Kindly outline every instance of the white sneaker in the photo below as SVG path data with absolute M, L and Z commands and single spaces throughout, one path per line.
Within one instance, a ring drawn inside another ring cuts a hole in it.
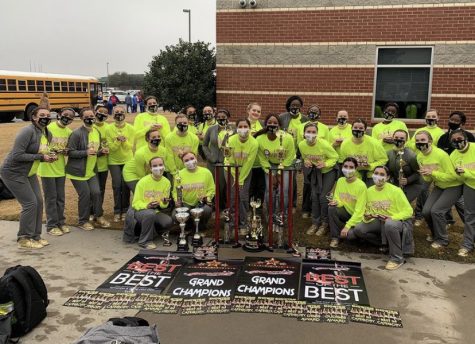
M 330 248 L 338 248 L 339 244 L 339 239 L 334 238 L 332 239 L 331 240 L 329 247 L 330 245 Z
M 311 214 L 307 212 L 302 212 L 301 218 L 302 217 L 303 219 L 307 219 L 311 217 Z
M 328 224 L 324 223 L 318 228 L 318 229 L 316 233 L 317 236 L 322 236 L 327 233 L 328 229 Z
M 314 235 L 317 230 L 317 225 L 313 224 L 312 224 L 306 232 L 307 235 Z

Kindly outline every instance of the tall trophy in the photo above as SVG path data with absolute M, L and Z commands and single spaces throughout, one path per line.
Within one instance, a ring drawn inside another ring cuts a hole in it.
M 260 199 L 251 198 L 250 204 L 252 208 L 252 216 L 248 223 L 248 232 L 245 238 L 245 243 L 242 248 L 247 251 L 254 252 L 259 252 L 264 250 L 265 246 L 263 242 L 263 228 L 261 218 L 259 215 L 256 215 L 256 209 L 260 207 L 262 203 Z
M 404 177 L 404 170 L 403 172 L 404 162 L 403 157 L 404 153 L 404 149 L 401 150 L 397 152 L 397 154 L 399 157 L 399 168 L 398 183 L 400 187 L 400 188 L 404 190 L 404 186 L 402 185 L 401 184 L 401 179 L 405 178 Z
M 279 135 L 279 147 L 277 151 L 277 155 L 279 162 L 278 168 L 279 170 L 283 170 L 284 168 L 283 162 L 285 159 L 285 149 L 283 146 L 283 138 L 285 133 L 282 130 Z
M 224 209 L 222 213 L 223 218 L 224 222 L 223 245 L 224 244 L 226 245 L 231 244 L 231 239 L 232 235 L 231 230 L 231 217 L 230 210 L 228 209 Z
M 188 242 L 186 238 L 185 229 L 186 223 L 190 216 L 188 212 L 190 210 L 186 207 L 180 207 L 175 209 L 176 212 L 175 217 L 180 227 L 180 232 L 177 243 L 177 251 L 180 252 L 188 252 L 189 250 Z
M 274 244 L 276 249 L 284 249 L 286 248 L 284 242 L 284 217 L 282 212 L 278 213 L 280 214 L 274 216 L 273 229 L 273 230 L 276 235 L 276 240 Z
M 203 239 L 200 233 L 199 232 L 199 227 L 200 217 L 202 216 L 203 212 L 203 208 L 192 208 L 190 212 L 192 217 L 194 218 L 196 228 L 195 229 L 195 233 L 192 240 L 192 246 L 196 248 L 197 247 L 199 247 L 203 245 Z

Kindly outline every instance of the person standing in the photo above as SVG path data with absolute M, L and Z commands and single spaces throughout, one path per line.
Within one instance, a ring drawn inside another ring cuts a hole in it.
M 189 131 L 189 126 L 187 117 L 183 114 L 178 114 L 175 119 L 176 126 L 177 130 L 170 133 L 165 137 L 165 148 L 167 152 L 169 163 L 170 161 L 169 172 L 173 175 L 183 168 L 182 158 L 185 153 L 191 152 L 197 155 L 199 143 L 199 140 L 197 136 Z
M 101 142 L 100 146 L 102 154 L 97 157 L 97 175 L 99 183 L 101 194 L 101 208 L 104 200 L 105 190 L 109 171 L 108 164 L 108 158 L 109 150 L 106 135 L 107 128 L 109 125 L 107 121 L 109 115 L 107 107 L 101 105 L 97 105 L 94 110 L 95 112 L 95 121 L 93 127 L 98 130 L 101 136 Z M 93 206 L 91 201 L 91 214 L 95 213 L 94 212 Z M 93 215 L 90 219 L 90 222 L 94 220 Z
M 134 128 L 136 136 L 135 141 L 135 150 L 147 145 L 147 143 L 145 140 L 145 134 L 151 127 L 160 131 L 160 135 L 165 138 L 170 132 L 170 126 L 168 120 L 162 115 L 158 113 L 158 102 L 157 98 L 153 96 L 149 96 L 145 101 L 147 106 L 147 112 L 143 112 L 136 116 L 134 123 Z
M 451 132 L 459 129 L 463 130 L 466 134 L 467 138 L 469 142 L 475 142 L 475 136 L 470 132 L 465 129 L 466 120 L 466 116 L 464 112 L 459 111 L 455 111 L 450 114 L 448 121 L 448 131 L 441 136 L 440 137 L 437 143 L 437 147 L 443 150 L 449 155 L 455 150 L 451 143 L 450 138 Z
M 405 123 L 399 120 L 396 120 L 399 110 L 399 106 L 395 103 L 387 103 L 384 107 L 383 114 L 384 118 L 383 122 L 381 122 L 375 125 L 372 130 L 372 137 L 380 141 L 382 144 L 385 151 L 391 150 L 393 147 L 393 135 L 394 131 L 399 129 L 404 131 L 409 132 Z
M 279 115 L 279 120 L 281 124 L 281 129 L 292 135 L 295 142 L 297 139 L 297 133 L 299 128 L 301 124 L 308 121 L 308 117 L 302 114 L 301 110 L 304 104 L 302 99 L 298 96 L 295 95 L 288 98 L 286 102 L 286 110 L 288 111 Z
M 421 131 L 426 131 L 430 133 L 434 141 L 434 145 L 437 145 L 440 137 L 445 133 L 443 129 L 441 129 L 438 125 L 439 118 L 437 110 L 431 109 L 426 112 L 425 117 L 426 126 L 417 129 L 414 134 L 410 141 L 408 142 L 406 146 L 416 152 L 415 141 L 415 135 Z
M 1 168 L 1 176 L 4 183 L 19 202 L 22 208 L 20 215 L 19 226 L 19 230 L 17 234 L 17 240 L 18 248 L 23 249 L 39 249 L 49 244 L 46 240 L 41 238 L 43 204 L 40 186 L 36 174 L 40 162 L 54 162 L 56 158 L 45 151 L 47 141 L 51 138 L 47 127 L 51 120 L 49 109 L 38 107 L 31 113 L 31 125 L 25 126 L 17 135 L 14 142 L 13 147 L 6 157 Z M 40 147 L 43 135 L 45 137 L 43 140 L 43 148 Z
M 250 198 L 262 200 L 264 199 L 265 191 L 265 186 L 261 181 L 265 179 L 265 175 L 258 158 L 256 158 L 252 169 L 252 173 L 249 195 Z M 263 122 L 261 119 L 262 109 L 260 103 L 252 102 L 247 107 L 247 117 L 250 123 L 250 135 L 254 136 L 258 132 L 263 129 Z
M 68 126 L 72 123 L 75 116 L 74 110 L 70 108 L 62 108 L 57 121 L 48 125 L 48 131 L 51 135 L 51 140 L 48 144 L 48 149 L 52 155 L 55 155 L 57 160 L 53 162 L 40 162 L 38 169 L 38 174 L 41 178 L 46 213 L 46 229 L 48 234 L 55 236 L 60 236 L 70 232 L 70 228 L 65 225 L 65 218 L 64 214 L 65 202 L 65 166 L 67 153 L 67 143 L 72 131 Z
M 136 176 L 140 179 L 149 173 L 149 163 L 152 158 L 159 157 L 163 159 L 165 167 L 165 172 L 170 172 L 170 168 L 172 171 L 174 166 L 172 157 L 168 154 L 163 141 L 158 130 L 153 129 L 149 129 L 146 134 L 146 140 L 148 143 L 148 145 L 143 147 L 136 151 L 134 156 Z
M 128 92 L 125 98 L 126 109 L 127 113 L 133 112 L 132 111 L 132 98 L 129 92 Z
M 200 157 L 204 160 L 206 160 L 205 153 L 204 155 L 203 148 L 203 144 L 204 138 L 209 127 L 213 126 L 217 124 L 216 122 L 215 115 L 213 107 L 209 106 L 205 106 L 202 111 L 203 117 L 203 122 L 199 123 L 197 127 L 197 132 L 196 134 L 199 140 L 199 145 L 198 152 Z
M 137 112 L 138 100 L 137 94 L 135 93 L 132 97 L 132 113 L 136 113 Z
M 329 141 L 338 154 L 340 154 L 341 143 L 342 144 L 344 140 L 350 140 L 352 137 L 352 126 L 348 123 L 349 117 L 347 110 L 340 110 L 337 114 L 336 120 L 338 124 L 332 128 L 329 133 Z

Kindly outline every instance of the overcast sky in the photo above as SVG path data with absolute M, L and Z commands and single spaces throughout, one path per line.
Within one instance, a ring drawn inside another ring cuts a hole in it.
M 106 63 L 109 62 L 109 73 L 124 71 L 131 73 L 142 73 L 146 70 L 151 58 L 167 45 L 177 44 L 180 38 L 188 41 L 188 15 L 181 10 L 191 8 L 192 41 L 210 42 L 214 48 L 216 40 L 215 20 L 216 0 L 30 0 L 0 0 L 0 69 L 23 71 L 29 71 L 31 62 L 31 71 L 40 71 L 40 65 L 43 72 L 88 75 L 99 77 L 106 75 Z

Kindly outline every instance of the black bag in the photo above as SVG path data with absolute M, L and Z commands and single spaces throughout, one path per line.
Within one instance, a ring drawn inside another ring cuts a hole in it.
M 13 313 L 11 337 L 16 338 L 24 335 L 29 332 L 43 320 L 47 316 L 46 309 L 49 302 L 47 296 L 47 289 L 39 273 L 33 268 L 29 266 L 18 266 L 7 269 L 4 275 L 0 280 L 0 304 L 12 301 L 14 308 Z
M 12 199 L 16 198 L 14 196 L 8 188 L 3 182 L 1 178 L 0 179 L 0 200 L 5 200 Z

